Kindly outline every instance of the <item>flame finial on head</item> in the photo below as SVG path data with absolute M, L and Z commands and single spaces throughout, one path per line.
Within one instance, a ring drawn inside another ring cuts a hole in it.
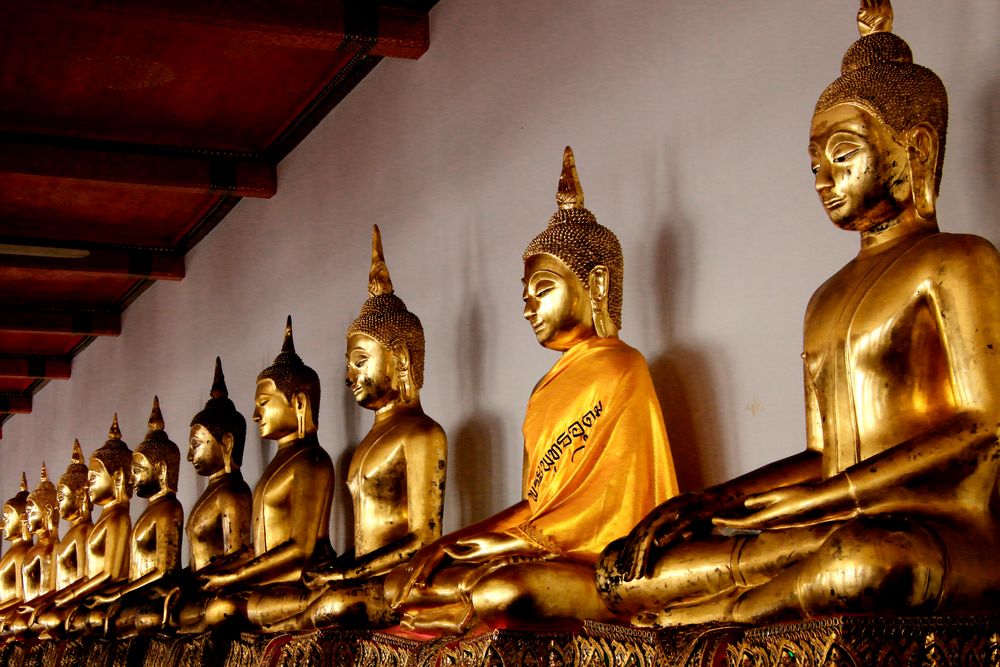
M 148 422 L 148 431 L 164 430 L 165 425 L 158 399 L 158 396 L 154 395 L 152 407 Z
M 47 468 L 44 459 L 41 464 L 40 479 L 42 483 L 49 481 L 48 478 Z
M 28 485 L 25 472 L 22 471 L 21 479 L 20 484 L 20 491 L 24 492 L 28 492 Z
M 213 383 L 210 393 L 210 398 L 228 398 L 228 390 L 225 382 L 225 378 L 221 363 L 221 358 L 217 355 L 215 363 L 215 367 Z
M 574 155 L 571 147 L 565 146 L 562 171 L 560 175 L 556 199 L 559 209 L 584 209 L 584 195 L 576 167 Z
M 74 439 L 73 450 L 71 457 L 71 464 L 78 464 L 82 465 L 85 464 L 85 459 L 81 445 L 78 439 Z
M 857 14 L 857 20 L 859 32 L 862 37 L 876 32 L 891 32 L 893 23 L 893 12 L 890 0 L 861 0 L 861 5 Z
M 384 256 L 380 231 L 377 225 L 373 225 L 372 236 L 372 252 L 368 286 L 370 296 L 377 296 L 391 294 L 394 292 L 390 276 Z
M 119 427 L 117 413 L 114 412 L 113 421 L 109 429 L 108 436 L 108 440 L 121 440 L 122 434 Z
M 293 336 L 292 321 L 290 313 L 286 319 L 286 324 L 283 342 L 281 350 L 281 353 L 295 354 L 295 350 Z

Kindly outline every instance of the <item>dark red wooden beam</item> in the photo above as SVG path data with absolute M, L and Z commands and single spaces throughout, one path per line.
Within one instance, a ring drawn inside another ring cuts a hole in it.
M 71 375 L 71 361 L 61 358 L 30 355 L 24 356 L 0 356 L 0 377 L 11 378 L 60 379 L 68 379 Z
M 277 186 L 276 167 L 259 160 L 241 157 L 162 152 L 146 147 L 136 147 L 114 143 L 79 142 L 46 137 L 0 136 L 0 172 L 86 182 L 110 182 L 146 188 L 170 189 L 182 192 L 221 193 L 237 196 L 269 198 L 275 194 Z
M 27 414 L 32 412 L 32 397 L 29 395 L 0 395 L 0 413 L 13 414 Z
M 177 253 L 131 249 L 105 248 L 69 248 L 23 245 L 13 240 L 0 238 L 0 268 L 34 269 L 48 271 L 73 272 L 122 277 L 147 278 L 163 280 L 181 280 L 185 273 L 183 256 Z
M 44 2 L 23 3 L 18 11 L 26 11 L 25 5 L 37 5 L 40 11 L 51 12 L 56 5 L 67 20 L 72 20 L 74 14 L 114 13 L 116 22 L 121 23 L 122 17 L 132 17 L 137 26 L 152 20 L 202 24 L 211 29 L 225 29 L 227 40 L 234 41 L 259 42 L 263 40 L 278 46 L 329 51 L 354 47 L 375 56 L 417 58 L 427 50 L 429 41 L 428 10 L 390 1 L 374 2 L 359 0 L 302 0 L 293 3 L 275 2 L 247 2 L 243 0 L 171 0 L 130 0 L 127 4 L 117 0 L 90 0 L 84 4 L 76 0 L 48 0 Z
M 0 311 L 0 330 L 33 333 L 49 333 L 75 335 L 116 336 L 121 333 L 121 317 L 119 313 L 96 311 L 40 311 L 4 306 Z

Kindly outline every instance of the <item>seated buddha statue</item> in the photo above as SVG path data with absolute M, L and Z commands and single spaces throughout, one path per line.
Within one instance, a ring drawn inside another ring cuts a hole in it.
M 123 441 L 117 419 L 115 415 L 105 443 L 91 456 L 88 474 L 88 493 L 91 502 L 103 507 L 86 539 L 86 575 L 58 590 L 52 606 L 36 611 L 36 618 L 47 634 L 52 634 L 78 612 L 87 613 L 82 604 L 88 597 L 109 585 L 124 581 L 128 576 L 131 521 L 129 507 L 133 489 L 131 472 L 132 452 Z
M 55 485 L 48 479 L 47 468 L 42 462 L 39 486 L 28 495 L 26 503 L 26 523 L 28 531 L 35 536 L 35 542 L 25 556 L 22 571 L 24 602 L 33 600 L 53 589 L 53 554 L 58 541 L 59 509 Z
M 940 233 L 936 219 L 936 197 L 941 178 L 947 111 L 945 89 L 935 73 L 914 63 L 909 46 L 891 32 L 891 8 L 886 0 L 864 0 L 859 16 L 862 37 L 845 53 L 840 76 L 820 95 L 812 119 L 809 150 L 817 193 L 832 223 L 860 235 L 860 252 L 814 292 L 803 319 L 807 451 L 704 491 L 683 495 L 657 508 L 624 539 L 608 546 L 599 563 L 599 587 L 611 607 L 641 623 L 673 625 L 719 620 L 756 622 L 844 613 L 932 613 L 1000 607 L 1000 571 L 986 554 L 1000 553 L 998 498 L 1000 395 L 996 388 L 1000 365 L 1000 255 L 988 241 L 972 235 Z
M 441 535 L 448 441 L 441 427 L 423 412 L 418 394 L 423 383 L 424 335 L 420 321 L 395 294 L 384 259 L 380 233 L 377 226 L 373 230 L 369 296 L 346 334 L 346 382 L 359 405 L 375 413 L 373 426 L 352 455 L 348 476 L 355 517 L 354 548 L 333 561 L 304 572 L 303 581 L 309 589 L 303 598 L 304 613 L 269 628 L 274 630 L 333 625 L 386 625 L 396 620 L 382 593 L 385 574 Z
M 79 441 L 75 439 L 71 462 L 61 477 L 54 491 L 60 517 L 70 522 L 70 528 L 54 546 L 53 551 L 51 583 L 48 591 L 27 601 L 4 620 L 4 632 L 17 634 L 30 630 L 37 632 L 45 629 L 34 621 L 37 610 L 42 609 L 51 603 L 58 592 L 86 575 L 86 544 L 92 526 L 90 501 L 87 488 L 88 471 Z M 45 507 L 50 499 L 42 498 L 43 502 L 40 507 Z
M 19 492 L 5 502 L 2 509 L 4 538 L 11 543 L 0 559 L 0 613 L 9 612 L 24 600 L 23 569 L 26 555 L 32 546 L 32 535 L 27 526 L 26 503 L 29 495 L 26 477 L 23 472 Z
M 203 410 L 191 419 L 187 459 L 199 475 L 208 477 L 208 485 L 191 510 L 186 526 L 190 555 L 191 571 L 197 573 L 207 566 L 221 563 L 227 559 L 244 558 L 252 553 L 251 519 L 252 503 L 251 491 L 239 470 L 242 464 L 246 433 L 246 421 L 229 398 L 221 363 L 217 356 L 214 379 L 209 398 Z
M 180 455 L 179 448 L 167 435 L 158 397 L 154 397 L 146 438 L 132 452 L 131 477 L 135 495 L 148 499 L 146 506 L 132 527 L 128 545 L 129 566 L 127 580 L 111 582 L 91 595 L 85 605 L 91 608 L 90 613 L 78 613 L 74 619 L 79 629 L 103 627 L 106 632 L 112 629 L 120 633 L 131 634 L 147 624 L 145 617 L 152 616 L 157 626 L 164 615 L 163 604 L 169 589 L 158 584 L 180 569 L 183 519 L 183 509 L 176 496 Z M 155 600 L 160 602 L 158 609 Z
M 252 512 L 253 554 L 204 565 L 197 574 L 204 592 L 201 598 L 187 602 L 179 613 L 178 623 L 182 632 L 198 632 L 228 620 L 242 621 L 256 627 L 265 627 L 298 611 L 303 589 L 301 582 L 303 570 L 312 564 L 329 560 L 334 556 L 329 540 L 329 526 L 334 478 L 332 461 L 317 439 L 320 387 L 318 375 L 295 353 L 290 316 L 282 349 L 272 365 L 258 375 L 253 418 L 263 439 L 278 441 L 278 452 L 265 468 L 254 490 Z
M 558 361 L 537 383 L 528 402 L 524 426 L 523 499 L 494 516 L 447 535 L 420 550 L 413 558 L 387 576 L 385 595 L 400 612 L 404 628 L 427 632 L 460 632 L 477 626 L 502 627 L 573 624 L 584 618 L 611 619 L 594 586 L 594 564 L 604 545 L 621 535 L 659 503 L 676 493 L 676 478 L 659 405 L 643 355 L 620 340 L 623 259 L 618 239 L 586 209 L 571 150 L 566 148 L 557 197 L 558 210 L 524 252 L 523 313 L 541 346 L 562 353 Z

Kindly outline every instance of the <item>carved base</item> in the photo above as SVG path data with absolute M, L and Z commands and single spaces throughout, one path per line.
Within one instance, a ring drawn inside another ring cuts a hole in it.
M 258 635 L 223 631 L 189 636 L 158 636 L 113 640 L 94 637 L 76 637 L 56 641 L 22 640 L 0 645 L 0 664 L 21 667 L 151 667 L 217 665 L 228 667 L 315 665 L 378 667 L 765 667 L 789 665 L 799 667 L 1000 667 L 1000 614 L 972 616 L 924 617 L 840 617 L 751 628 L 722 624 L 656 630 L 587 621 L 578 631 L 528 631 L 498 630 L 479 635 L 419 641 L 385 631 L 333 629 L 275 635 Z

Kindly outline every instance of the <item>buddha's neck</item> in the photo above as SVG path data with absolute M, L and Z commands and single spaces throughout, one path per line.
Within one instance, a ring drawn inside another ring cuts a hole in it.
M 375 424 L 381 423 L 401 414 L 412 413 L 423 413 L 418 395 L 406 403 L 398 399 L 376 410 L 375 419 Z
M 897 217 L 878 224 L 861 233 L 860 250 L 860 256 L 874 254 L 893 246 L 900 240 L 911 235 L 932 233 L 938 231 L 936 219 L 926 220 L 919 218 L 912 209 L 907 209 Z

